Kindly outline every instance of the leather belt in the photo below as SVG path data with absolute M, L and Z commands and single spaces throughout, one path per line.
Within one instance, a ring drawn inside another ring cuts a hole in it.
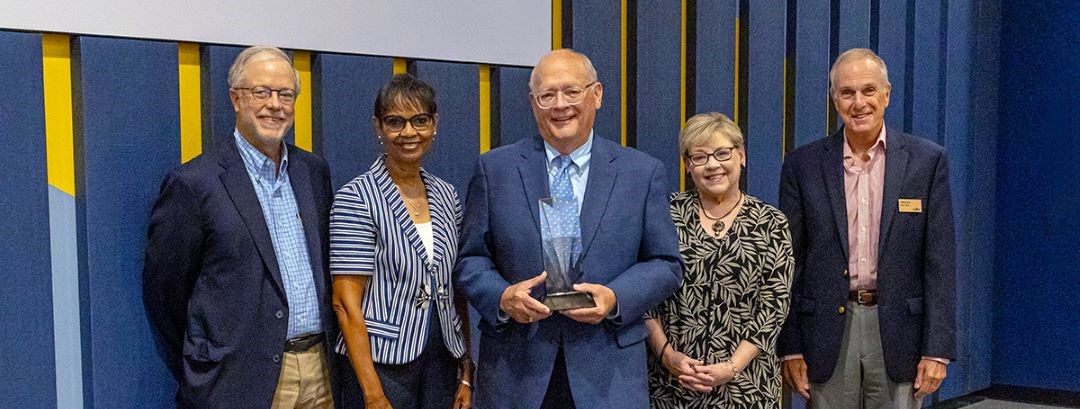
M 864 306 L 872 306 L 877 305 L 878 301 L 877 293 L 877 289 L 862 289 L 849 292 L 848 300 Z
M 309 334 L 288 340 L 285 345 L 285 352 L 303 352 L 308 350 L 317 345 L 321 344 L 325 338 L 324 333 L 320 333 L 314 334 Z

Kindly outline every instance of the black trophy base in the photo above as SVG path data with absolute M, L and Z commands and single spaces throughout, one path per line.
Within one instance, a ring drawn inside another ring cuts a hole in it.
M 576 291 L 547 294 L 542 302 L 545 306 L 554 311 L 558 311 L 581 308 L 589 308 L 597 306 L 590 294 Z

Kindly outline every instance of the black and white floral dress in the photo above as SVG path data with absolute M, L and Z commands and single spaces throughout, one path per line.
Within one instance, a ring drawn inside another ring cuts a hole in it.
M 703 229 L 699 220 L 699 202 L 696 190 L 672 195 L 671 211 L 679 236 L 681 254 L 686 264 L 682 287 L 670 298 L 649 313 L 649 317 L 658 319 L 673 348 L 693 358 L 712 364 L 728 360 L 743 339 L 762 350 L 735 380 L 708 393 L 701 393 L 682 388 L 655 356 L 650 355 L 649 382 L 651 406 L 657 408 L 778 408 L 781 392 L 779 361 L 775 351 L 776 340 L 789 307 L 789 294 L 794 267 L 788 223 L 781 211 L 749 195 L 724 237 L 714 237 Z

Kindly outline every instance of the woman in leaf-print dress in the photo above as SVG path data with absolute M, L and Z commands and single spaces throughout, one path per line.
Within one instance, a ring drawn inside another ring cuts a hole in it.
M 706 113 L 692 117 L 680 135 L 680 148 L 696 189 L 672 195 L 671 210 L 680 239 L 680 250 L 686 264 L 682 288 L 650 313 L 646 320 L 650 350 L 649 381 L 652 408 L 778 408 L 782 381 L 774 345 L 789 306 L 789 293 L 794 267 L 787 220 L 778 209 L 740 191 L 739 182 L 745 159 L 744 140 L 739 128 L 721 113 Z

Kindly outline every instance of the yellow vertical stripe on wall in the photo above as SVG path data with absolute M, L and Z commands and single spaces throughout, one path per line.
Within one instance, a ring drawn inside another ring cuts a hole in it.
M 48 181 L 50 185 L 70 195 L 75 196 L 75 177 L 72 88 L 71 69 L 70 36 L 62 34 L 42 34 L 43 73 L 43 88 L 46 140 Z
M 294 102 L 294 113 L 295 117 L 294 128 L 294 145 L 309 152 L 313 151 L 312 132 L 312 100 L 314 96 L 312 87 L 311 74 L 311 53 L 307 51 L 295 51 L 293 57 L 294 66 L 299 73 L 302 91 Z
M 621 0 L 620 11 L 620 88 L 621 92 L 620 99 L 620 112 L 621 144 L 626 147 L 628 140 L 628 121 L 627 117 L 628 109 L 628 100 L 627 96 L 628 78 L 627 60 L 628 56 L 628 0 Z
M 179 92 L 181 164 L 201 154 L 202 142 L 201 93 L 201 80 L 200 47 L 198 43 L 178 43 L 178 84 Z
M 407 73 L 407 60 L 404 58 L 393 58 L 393 72 L 395 75 L 399 74 L 403 74 Z
M 680 129 L 684 126 L 687 116 L 687 53 L 688 27 L 687 22 L 689 17 L 688 15 L 687 0 L 682 0 L 681 5 L 680 55 Z M 683 176 L 686 172 L 684 161 L 679 160 L 679 174 L 680 192 L 686 189 L 685 183 L 687 179 Z M 683 154 L 679 152 L 680 158 Z
M 484 153 L 491 149 L 491 70 L 491 66 L 482 63 L 479 67 L 479 128 L 480 138 L 479 143 L 480 153 Z
M 551 28 L 552 40 L 551 49 L 553 50 L 563 48 L 562 31 L 562 0 L 552 0 L 551 5 L 551 17 L 552 15 L 551 24 L 552 24 Z

